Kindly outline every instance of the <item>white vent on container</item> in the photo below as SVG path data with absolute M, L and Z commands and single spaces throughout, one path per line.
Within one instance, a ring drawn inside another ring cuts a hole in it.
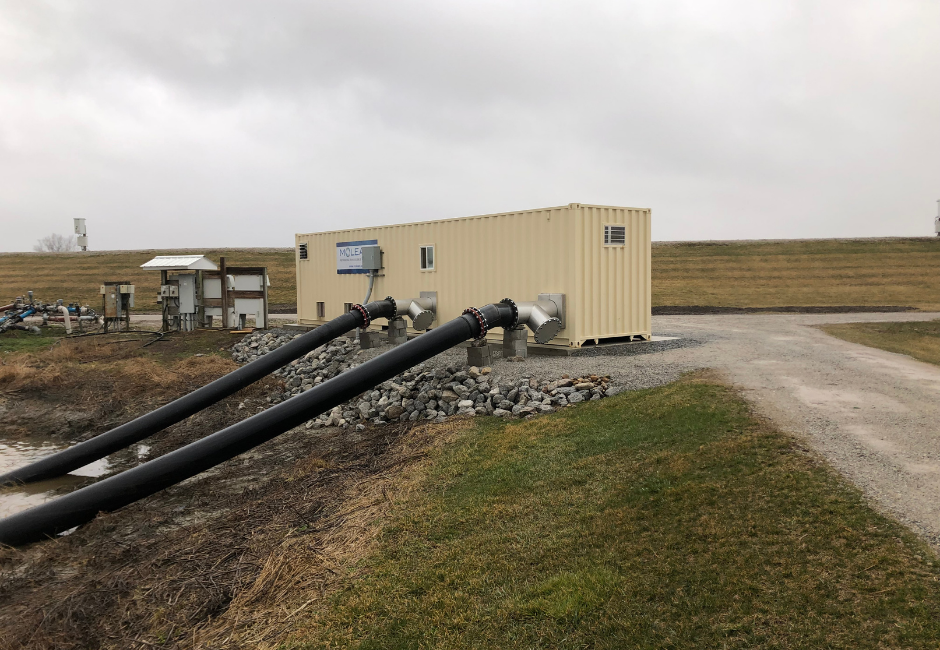
M 304 260 L 308 259 L 307 243 L 299 243 L 299 259 Z
M 605 225 L 604 230 L 604 245 L 622 246 L 625 245 L 625 226 Z

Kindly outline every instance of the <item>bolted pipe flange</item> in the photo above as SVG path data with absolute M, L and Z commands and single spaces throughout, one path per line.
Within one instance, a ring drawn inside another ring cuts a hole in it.
M 553 339 L 561 329 L 561 322 L 559 318 L 555 317 L 551 317 L 538 325 L 534 332 L 534 338 L 536 343 L 543 344 L 547 343 Z
M 395 300 L 392 296 L 386 296 L 385 301 L 389 302 L 392 306 L 392 314 L 388 318 L 388 320 L 392 320 L 398 317 L 397 304 Z
M 350 311 L 357 310 L 362 314 L 363 320 L 363 324 L 359 328 L 363 329 L 367 328 L 371 323 L 371 318 L 366 308 L 359 304 L 354 304 Z
M 434 314 L 431 310 L 424 309 L 414 300 L 409 307 L 408 314 L 412 321 L 413 327 L 417 330 L 427 330 L 431 325 L 434 319 Z
M 480 310 L 474 307 L 466 308 L 462 313 L 462 315 L 470 314 L 476 318 L 480 326 L 480 334 L 475 337 L 476 340 L 484 339 L 488 330 L 488 324 L 486 319 Z
M 505 329 L 514 329 L 519 323 L 519 311 L 517 306 L 515 302 L 509 298 L 504 298 L 499 303 L 507 305 L 512 309 L 512 324 Z

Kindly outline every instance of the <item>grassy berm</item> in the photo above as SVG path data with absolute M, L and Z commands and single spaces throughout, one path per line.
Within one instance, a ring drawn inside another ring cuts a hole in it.
M 421 489 L 399 504 L 377 552 L 360 563 L 346 587 L 313 608 L 291 647 L 418 648 L 897 648 L 936 647 L 940 634 L 940 568 L 935 555 L 903 528 L 872 511 L 857 492 L 792 440 L 750 415 L 744 402 L 731 390 L 699 377 L 580 406 L 547 418 L 509 424 L 486 419 L 440 454 Z
M 838 324 L 819 326 L 822 330 L 831 335 L 852 342 L 910 356 L 921 361 L 940 365 L 940 321 L 929 321 L 894 323 L 856 323 Z
M 284 306 L 294 309 L 296 304 L 296 284 L 293 249 L 244 249 L 228 249 L 109 251 L 78 253 L 0 253 L 0 305 L 33 289 L 36 298 L 50 303 L 60 298 L 67 302 L 79 302 L 100 310 L 103 301 L 98 289 L 104 281 L 128 281 L 135 285 L 135 313 L 159 313 L 160 309 L 156 301 L 160 280 L 160 272 L 138 268 L 157 255 L 176 254 L 204 254 L 216 263 L 224 255 L 228 266 L 267 266 L 270 281 L 269 300 L 271 306 Z
M 940 310 L 940 238 L 911 238 L 662 243 L 653 245 L 652 278 L 654 306 L 683 305 L 762 308 L 788 306 L 906 306 L 926 310 Z
M 879 239 L 656 243 L 652 247 L 653 308 L 673 306 L 701 306 L 721 308 L 821 307 L 853 306 L 858 307 L 900 306 L 929 310 L 940 309 L 940 238 L 893 238 Z M 137 286 L 135 312 L 158 312 L 155 299 L 160 273 L 141 270 L 138 266 L 158 254 L 179 253 L 204 253 L 215 261 L 224 254 L 229 265 L 267 265 L 271 279 L 270 302 L 285 311 L 296 308 L 296 284 L 293 248 L 280 249 L 222 249 L 183 251 L 127 251 L 56 254 L 0 253 L 0 301 L 34 290 L 39 298 L 50 301 L 60 298 L 97 306 L 102 302 L 97 289 L 105 280 L 129 280 Z

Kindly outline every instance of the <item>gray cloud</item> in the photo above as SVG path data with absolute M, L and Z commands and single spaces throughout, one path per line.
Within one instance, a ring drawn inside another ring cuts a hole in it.
M 438 218 L 576 202 L 652 207 L 656 239 L 929 235 L 939 189 L 937 153 L 940 149 L 940 6 L 930 2 L 590 2 L 240 2 L 0 2 L 0 250 L 25 250 L 48 232 L 67 232 L 73 216 L 87 217 L 93 248 L 291 245 L 294 232 Z

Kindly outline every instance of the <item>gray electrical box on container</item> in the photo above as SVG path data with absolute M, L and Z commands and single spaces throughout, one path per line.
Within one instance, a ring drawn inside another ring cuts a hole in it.
M 379 245 L 367 245 L 361 247 L 362 255 L 362 268 L 364 269 L 376 271 L 382 269 L 381 258 L 381 250 Z

